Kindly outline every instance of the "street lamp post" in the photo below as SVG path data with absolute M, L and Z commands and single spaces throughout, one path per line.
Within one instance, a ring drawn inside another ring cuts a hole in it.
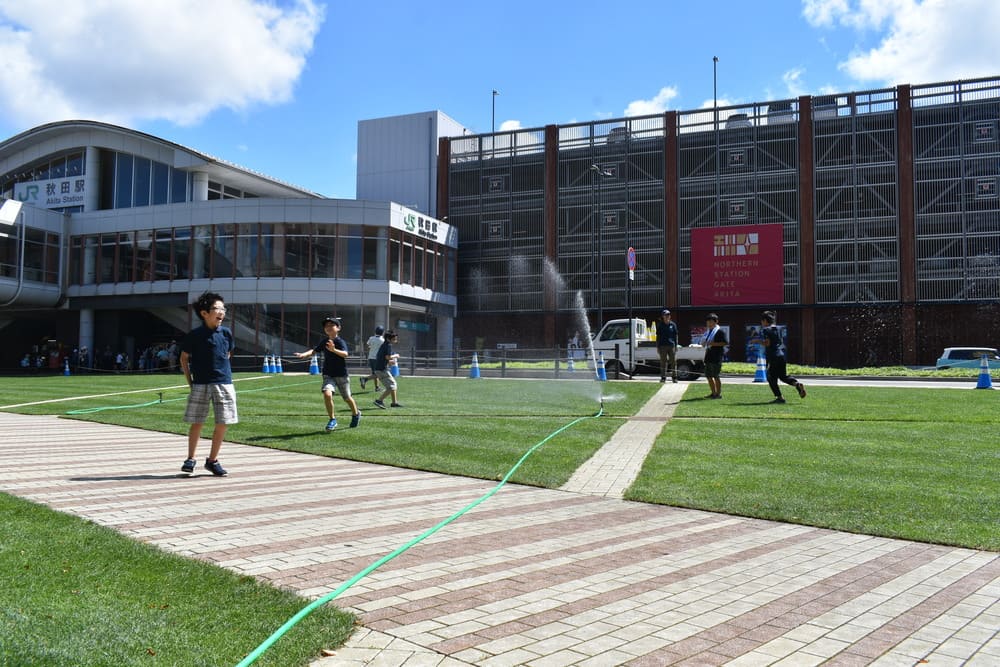
M 495 133 L 496 130 L 495 125 L 495 103 L 496 97 L 501 93 L 496 89 L 492 89 L 492 117 L 491 132 Z
M 597 223 L 598 227 L 597 236 L 597 290 L 596 288 L 597 314 L 598 318 L 597 325 L 598 329 L 604 325 L 603 310 L 603 229 L 602 190 L 603 179 L 609 177 L 613 176 L 612 172 L 596 164 L 592 164 L 590 169 L 597 179 L 598 189 Z

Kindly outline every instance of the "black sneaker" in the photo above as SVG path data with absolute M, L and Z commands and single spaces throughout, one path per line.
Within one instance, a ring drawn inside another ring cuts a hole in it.
M 215 476 L 227 476 L 228 472 L 223 468 L 218 460 L 212 461 L 206 458 L 205 468 L 211 472 Z
M 355 428 L 359 425 L 361 418 L 361 412 L 353 415 L 350 422 L 349 428 Z
M 381 409 L 387 409 L 387 407 L 381 399 L 377 399 L 373 402 L 375 406 Z
M 777 404 L 782 404 L 786 403 L 785 399 L 782 397 L 777 397 L 771 402 Z
M 195 459 L 186 459 L 182 465 L 181 472 L 187 474 L 192 474 L 194 471 L 197 463 Z
M 795 387 L 801 399 L 806 397 L 806 392 L 805 388 L 801 382 L 798 382 Z
M 396 408 L 400 408 L 404 407 L 402 404 L 398 403 L 392 403 L 391 402 L 390 407 Z

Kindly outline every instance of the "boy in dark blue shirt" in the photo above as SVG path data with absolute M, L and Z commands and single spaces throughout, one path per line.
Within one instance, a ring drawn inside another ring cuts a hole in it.
M 802 383 L 787 374 L 787 364 L 785 356 L 785 350 L 780 331 L 775 325 L 776 316 L 773 311 L 764 311 L 761 316 L 761 343 L 764 348 L 767 365 L 766 373 L 768 382 L 774 396 L 774 403 L 785 403 L 778 382 L 780 380 L 795 387 L 801 399 L 807 395 Z
M 390 407 L 398 408 L 403 406 L 397 402 L 397 382 L 391 371 L 393 366 L 397 365 L 399 355 L 393 351 L 392 345 L 397 342 L 398 336 L 393 330 L 387 330 L 384 335 L 385 341 L 379 349 L 375 365 L 375 373 L 382 382 L 385 389 L 381 395 L 373 403 L 381 409 L 387 409 L 383 399 L 391 395 Z
M 342 324 L 340 318 L 326 317 L 323 321 L 323 328 L 326 335 L 314 348 L 295 354 L 296 358 L 305 358 L 323 352 L 323 377 L 321 390 L 323 394 L 329 420 L 326 426 L 326 431 L 333 431 L 337 426 L 334 408 L 333 394 L 335 390 L 339 392 L 343 399 L 352 410 L 351 428 L 358 427 L 362 415 L 351 393 L 350 382 L 346 361 L 349 355 L 347 343 L 339 335 Z
M 203 323 L 182 338 L 180 345 L 180 366 L 190 388 L 184 421 L 190 424 L 188 436 L 188 455 L 182 466 L 182 473 L 192 474 L 196 466 L 195 454 L 203 425 L 207 418 L 210 403 L 213 409 L 215 422 L 210 451 L 204 467 L 216 476 L 226 476 L 227 472 L 217 459 L 228 424 L 238 423 L 235 389 L 233 385 L 230 360 L 235 344 L 231 330 L 221 325 L 227 313 L 222 295 L 205 291 L 193 305 Z

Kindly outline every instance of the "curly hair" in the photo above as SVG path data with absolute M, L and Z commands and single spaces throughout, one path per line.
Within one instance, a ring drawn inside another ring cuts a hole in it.
M 222 301 L 224 305 L 224 299 L 220 294 L 212 292 L 203 292 L 192 305 L 195 310 L 195 312 L 199 314 L 204 311 L 210 311 L 216 301 Z

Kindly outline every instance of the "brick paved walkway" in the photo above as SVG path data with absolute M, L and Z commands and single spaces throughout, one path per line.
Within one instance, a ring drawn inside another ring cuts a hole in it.
M 510 485 L 438 533 L 369 575 L 335 602 L 359 615 L 363 626 L 334 657 L 317 660 L 313 667 L 368 665 L 535 665 L 817 665 L 995 665 L 1000 664 L 1000 554 L 922 544 L 683 509 L 630 503 L 612 497 L 622 482 L 616 478 L 603 487 L 573 492 Z M 114 528 L 132 537 L 317 597 L 329 592 L 366 566 L 493 488 L 490 482 L 231 444 L 224 447 L 230 478 L 179 477 L 176 472 L 185 437 L 67 420 L 0 413 L 1 489 Z M 670 409 L 669 385 L 648 406 L 651 411 Z M 641 417 L 657 432 L 666 420 L 648 412 Z

